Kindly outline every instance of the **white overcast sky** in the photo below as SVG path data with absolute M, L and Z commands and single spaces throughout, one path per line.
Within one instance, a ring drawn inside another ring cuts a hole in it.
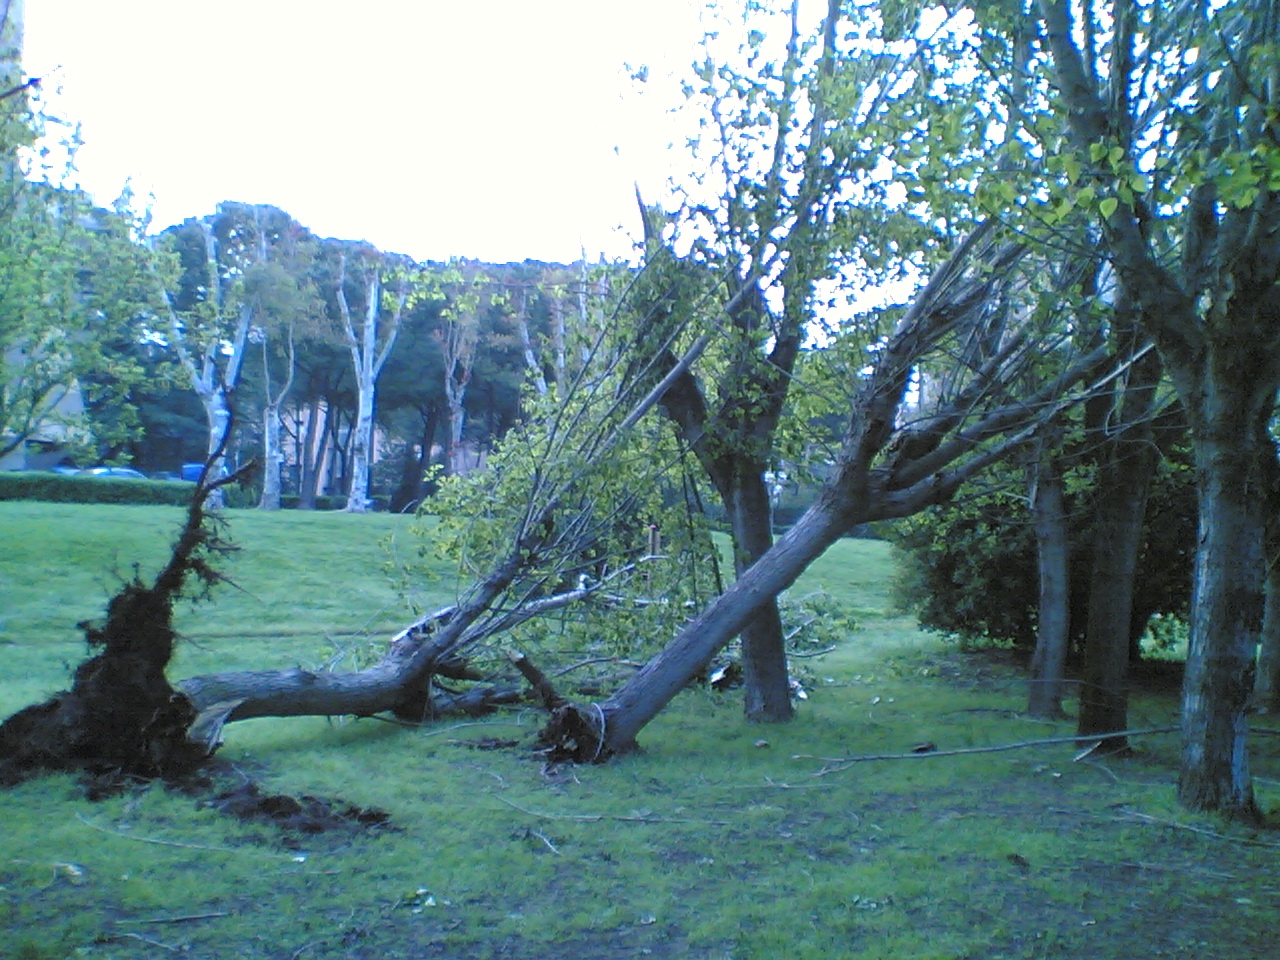
M 638 228 L 633 183 L 656 199 L 668 177 L 686 167 L 680 129 L 667 115 L 701 38 L 697 0 L 367 0 L 27 0 L 25 65 L 29 75 L 41 76 L 57 112 L 83 124 L 78 180 L 102 203 L 110 203 L 129 176 L 140 194 L 154 193 L 156 227 L 210 213 L 219 200 L 277 204 L 321 236 L 368 240 L 381 248 L 428 260 L 462 256 L 500 262 L 530 259 L 571 262 L 581 254 L 627 257 Z M 640 95 L 622 64 L 647 65 L 650 79 Z

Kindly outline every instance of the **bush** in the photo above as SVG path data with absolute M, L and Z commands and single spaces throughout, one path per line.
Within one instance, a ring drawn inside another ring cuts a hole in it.
M 941 631 L 972 645 L 1007 644 L 1031 650 L 1035 643 L 1039 586 L 1035 537 L 1026 501 L 1018 486 L 1019 480 L 1010 470 L 1005 476 L 1007 487 L 931 509 L 896 524 L 891 537 L 902 560 L 894 589 L 896 603 L 917 614 L 921 627 Z M 1175 451 L 1175 455 L 1161 462 L 1150 491 L 1134 588 L 1132 640 L 1136 643 L 1152 616 L 1186 617 L 1189 602 L 1196 530 L 1196 507 L 1192 473 L 1184 451 Z M 1077 650 L 1084 635 L 1094 536 L 1092 477 L 1082 470 L 1068 481 L 1070 556 L 1071 640 Z
M 346 502 L 346 497 L 320 495 L 315 498 L 315 510 L 320 511 L 331 511 L 344 509 Z M 286 509 L 298 509 L 301 498 L 297 495 L 281 495 L 281 508 Z
M 194 482 L 59 474 L 39 471 L 0 472 L 0 500 L 31 500 L 49 502 L 100 504 L 161 505 L 187 506 L 196 487 Z M 227 507 L 244 508 L 257 506 L 258 496 L 254 490 L 231 486 L 224 490 Z
M 195 487 L 195 483 L 180 481 L 159 481 L 138 479 L 68 475 L 33 471 L 0 473 L 0 500 L 34 500 L 50 502 L 134 504 L 159 504 L 184 506 L 189 503 Z

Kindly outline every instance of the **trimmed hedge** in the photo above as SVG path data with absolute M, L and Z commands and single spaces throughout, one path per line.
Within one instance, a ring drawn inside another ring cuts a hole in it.
M 71 475 L 34 471 L 12 471 L 0 473 L 0 500 L 35 500 L 51 502 L 136 504 L 160 504 L 184 506 L 189 503 L 195 487 L 195 483 L 180 481 L 162 481 L 124 478 Z
M 36 471 L 0 471 L 0 500 L 31 500 L 51 502 L 133 504 L 153 504 L 185 506 L 189 503 L 195 487 L 193 482 L 73 475 Z M 227 506 L 233 508 L 252 508 L 257 506 L 260 496 L 258 489 L 229 486 L 224 491 Z M 345 507 L 346 497 L 320 496 L 316 498 L 316 510 L 339 510 Z M 372 509 L 382 511 L 388 509 L 388 496 L 373 497 Z M 296 495 L 282 496 L 282 508 L 297 509 L 299 499 Z
M 0 500 L 33 500 L 49 502 L 92 503 L 187 506 L 196 485 L 192 482 L 61 474 L 36 471 L 0 471 Z M 257 493 L 231 486 L 225 490 L 226 504 L 231 507 L 256 507 Z

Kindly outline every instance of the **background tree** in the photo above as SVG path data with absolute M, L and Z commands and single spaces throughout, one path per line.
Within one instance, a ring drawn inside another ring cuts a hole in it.
M 208 429 L 206 452 L 214 477 L 222 476 L 225 444 L 229 438 L 232 419 L 231 396 L 238 385 L 255 317 L 255 301 L 245 296 L 244 277 L 261 256 L 252 220 L 253 208 L 242 204 L 222 203 L 214 215 L 187 221 L 166 231 L 158 240 L 158 249 L 174 258 L 174 273 L 170 276 L 158 265 L 154 274 L 168 314 L 167 336 L 204 408 Z M 221 505 L 222 487 L 213 487 L 214 506 Z
M 26 446 L 29 440 L 61 438 L 64 457 L 82 447 L 118 450 L 136 432 L 139 415 L 129 396 L 146 373 L 133 348 L 144 339 L 154 294 L 147 280 L 145 259 L 132 234 L 132 219 L 126 214 L 94 207 L 82 193 L 54 182 L 31 182 L 18 164 L 6 163 L 0 169 L 0 459 Z M 21 98 L 0 99 L 0 137 L 18 134 L 24 122 L 39 125 L 27 112 Z
M 389 357 L 380 381 L 380 420 L 402 444 L 402 459 L 399 480 L 391 497 L 390 508 L 397 512 L 417 507 L 427 494 L 426 478 L 446 411 L 444 388 L 444 366 L 441 348 L 441 314 L 443 300 L 432 297 L 422 297 L 406 308 L 396 348 Z
M 351 477 L 346 508 L 347 512 L 365 512 L 369 503 L 369 472 L 373 449 L 374 410 L 377 380 L 397 339 L 400 321 L 413 282 L 403 262 L 393 269 L 375 249 L 366 247 L 356 250 L 336 250 L 337 274 L 333 287 L 338 316 L 350 355 L 357 388 L 357 411 L 352 434 Z M 359 327 L 354 323 L 349 302 L 349 294 L 358 297 Z M 393 289 L 384 291 L 384 272 L 391 278 Z
M 253 223 L 258 245 L 258 261 L 246 272 L 244 296 L 253 302 L 256 320 L 250 339 L 258 348 L 256 369 L 250 369 L 249 379 L 256 379 L 261 387 L 262 463 L 262 490 L 258 507 L 264 509 L 280 509 L 284 458 L 282 408 L 292 389 L 296 367 L 296 340 L 318 335 L 324 303 L 315 288 L 313 274 L 317 243 L 307 230 L 282 211 L 268 207 L 253 208 Z

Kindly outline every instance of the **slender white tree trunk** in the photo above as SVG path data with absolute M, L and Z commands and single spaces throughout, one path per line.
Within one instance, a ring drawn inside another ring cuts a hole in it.
M 337 290 L 338 303 L 357 381 L 357 414 L 351 438 L 351 479 L 346 507 L 346 512 L 366 512 L 369 505 L 369 486 L 372 455 L 375 400 L 377 379 L 396 340 L 401 314 L 407 299 L 407 288 L 402 284 L 393 313 L 387 322 L 381 349 L 378 345 L 381 314 L 381 276 L 376 270 L 369 280 L 366 292 L 366 307 L 359 333 L 355 330 L 345 293 L 345 255 L 341 260 Z

